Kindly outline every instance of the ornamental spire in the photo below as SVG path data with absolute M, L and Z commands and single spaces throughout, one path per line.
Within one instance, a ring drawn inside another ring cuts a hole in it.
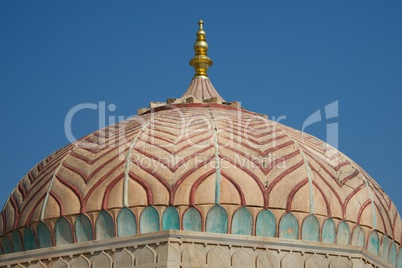
M 194 68 L 195 72 L 194 78 L 203 78 L 208 79 L 207 71 L 209 67 L 213 65 L 213 61 L 208 57 L 207 53 L 208 49 L 208 45 L 206 41 L 206 34 L 204 30 L 203 31 L 203 26 L 204 22 L 201 20 L 198 22 L 199 26 L 199 30 L 198 30 L 196 35 L 197 37 L 196 41 L 194 45 L 195 56 L 190 60 L 189 64 Z

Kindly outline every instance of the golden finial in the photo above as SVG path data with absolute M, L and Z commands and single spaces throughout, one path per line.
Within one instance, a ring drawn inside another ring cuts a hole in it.
M 208 57 L 207 53 L 208 49 L 208 45 L 206 41 L 206 34 L 204 30 L 203 31 L 203 26 L 204 22 L 201 20 L 198 22 L 199 26 L 199 30 L 198 30 L 196 35 L 197 37 L 196 41 L 194 45 L 195 56 L 190 60 L 189 64 L 194 68 L 195 72 L 194 78 L 206 78 L 208 79 L 207 71 L 209 67 L 213 65 L 213 61 Z

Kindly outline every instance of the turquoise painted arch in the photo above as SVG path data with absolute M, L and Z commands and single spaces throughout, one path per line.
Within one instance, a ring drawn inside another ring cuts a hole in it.
M 349 245 L 350 243 L 350 230 L 348 225 L 345 221 L 341 221 L 338 227 L 337 236 L 337 244 L 344 245 Z
M 14 252 L 20 252 L 24 250 L 22 239 L 20 232 L 18 230 L 14 230 L 12 233 L 12 242 L 14 250 Z
M 390 248 L 389 253 L 388 261 L 391 265 L 396 266 L 397 262 L 397 247 L 395 242 L 393 242 Z
M 75 229 L 76 238 L 77 242 L 82 242 L 89 241 L 93 240 L 93 231 L 92 224 L 89 218 L 84 214 L 80 214 L 77 218 L 74 225 Z
M 402 246 L 399 250 L 397 261 L 397 268 L 402 268 Z
M 125 207 L 119 212 L 119 213 L 117 217 L 117 232 L 119 237 L 127 236 L 137 234 L 137 225 L 135 215 L 129 208 Z
M 389 238 L 386 235 L 382 240 L 380 251 L 380 258 L 386 261 L 388 261 L 389 254 L 390 242 Z
M 49 228 L 44 222 L 40 222 L 37 227 L 37 231 L 38 243 L 40 248 L 52 247 L 53 245 L 53 241 L 51 233 Z
M 373 231 L 370 235 L 368 240 L 368 244 L 367 247 L 368 251 L 372 253 L 377 256 L 379 255 L 379 236 L 377 232 L 378 231 Z
M 352 240 L 351 244 L 355 246 L 365 247 L 366 243 L 365 238 L 366 240 L 366 236 L 364 231 L 360 226 L 356 226 L 353 231 Z
M 4 254 L 13 253 L 13 248 L 10 240 L 7 235 L 4 235 L 2 239 L 2 242 Z
M 323 244 L 324 243 L 335 243 L 336 233 L 336 226 L 334 221 L 332 218 L 328 218 L 324 223 L 322 229 L 322 233 L 321 235 Z
M 232 227 L 231 232 L 232 234 L 247 235 L 252 235 L 253 222 L 253 218 L 251 214 L 246 207 L 242 207 L 236 211 L 233 217 L 232 222 Z
M 190 231 L 199 231 L 199 233 L 202 229 L 202 221 L 200 212 L 195 208 L 193 207 L 189 208 L 184 214 L 183 219 L 183 230 Z
M 302 240 L 309 241 L 313 241 L 318 242 L 320 237 L 320 226 L 319 222 L 317 218 L 314 214 L 310 214 L 310 215 L 306 217 L 303 221 L 302 226 Z
M 293 239 L 298 239 L 299 237 L 299 225 L 298 221 L 294 215 L 290 212 L 282 216 L 279 223 L 279 236 L 280 238 Z
M 215 206 L 210 209 L 207 215 L 206 222 L 206 232 L 219 233 L 227 233 L 228 231 L 228 215 L 226 210 L 221 206 L 216 204 Z
M 167 207 L 162 216 L 162 229 L 165 230 L 180 230 L 180 219 L 179 214 L 176 208 L 172 206 L 168 206 L 170 207 Z
M 153 207 L 151 206 L 147 206 L 142 212 L 140 216 L 140 231 L 141 233 L 145 233 L 156 232 L 160 230 L 160 219 L 158 211 Z
M 96 239 L 98 240 L 112 238 L 115 236 L 115 231 L 113 217 L 106 211 L 104 210 L 100 212 L 96 221 Z
M 275 237 L 276 233 L 276 228 L 277 226 L 275 217 L 271 211 L 265 209 L 260 212 L 257 217 L 256 224 L 256 234 L 257 236 L 270 237 Z
M 23 239 L 25 250 L 30 250 L 37 249 L 38 247 L 36 237 L 33 230 L 28 226 L 27 225 L 24 229 L 23 234 Z
M 55 237 L 56 245 L 65 245 L 74 243 L 74 242 L 71 225 L 69 221 L 66 218 L 62 217 L 57 220 L 57 221 L 55 225 Z

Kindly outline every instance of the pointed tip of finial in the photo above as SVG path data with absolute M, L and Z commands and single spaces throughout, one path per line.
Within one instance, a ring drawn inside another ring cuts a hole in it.
M 199 20 L 198 25 L 199 25 L 199 29 L 197 32 L 197 37 L 196 41 L 194 45 L 195 56 L 190 60 L 189 64 L 194 68 L 195 72 L 194 78 L 206 78 L 208 79 L 207 71 L 209 67 L 213 65 L 213 61 L 208 57 L 207 53 L 208 49 L 208 45 L 206 41 L 206 34 L 204 30 L 203 29 L 204 22 L 201 20 Z

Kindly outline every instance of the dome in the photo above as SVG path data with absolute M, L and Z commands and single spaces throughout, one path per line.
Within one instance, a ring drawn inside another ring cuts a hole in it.
M 349 158 L 328 144 L 310 135 L 270 120 L 266 116 L 243 109 L 237 102 L 226 102 L 218 93 L 205 73 L 212 62 L 205 53 L 198 62 L 196 57 L 190 62 L 196 70 L 196 74 L 185 94 L 179 99 L 170 99 L 165 103 L 151 103 L 150 108 L 139 109 L 139 115 L 92 133 L 52 154 L 43 160 L 25 175 L 11 194 L 1 213 L 0 221 L 1 251 L 6 253 L 147 233 L 163 230 L 180 230 L 280 238 L 332 244 L 361 246 L 372 254 L 379 255 L 384 241 L 396 250 L 401 244 L 401 219 L 396 207 L 374 179 Z M 204 62 L 209 62 L 207 67 L 200 71 Z M 197 50 L 202 51 L 198 43 Z

